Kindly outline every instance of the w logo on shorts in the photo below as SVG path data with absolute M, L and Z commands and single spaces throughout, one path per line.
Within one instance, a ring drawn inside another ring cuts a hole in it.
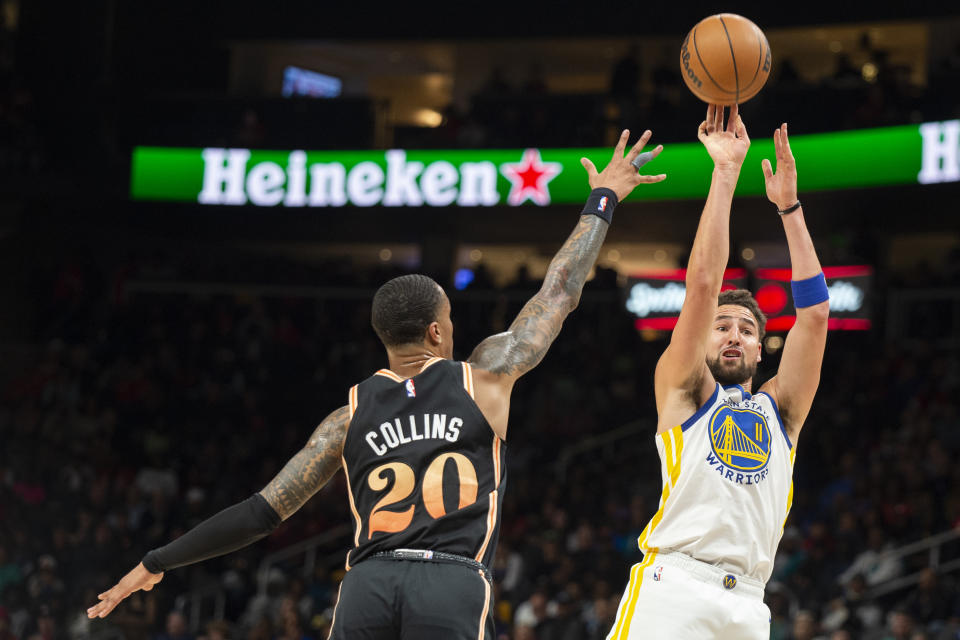
M 728 589 L 732 589 L 736 586 L 737 580 L 735 575 L 728 574 L 723 577 L 723 584 L 724 588 Z

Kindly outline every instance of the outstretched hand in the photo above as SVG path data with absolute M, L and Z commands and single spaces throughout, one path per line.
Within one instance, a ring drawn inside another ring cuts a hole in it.
M 750 140 L 745 126 L 739 114 L 737 105 L 731 106 L 726 128 L 724 124 L 724 106 L 710 104 L 708 108 L 706 118 L 700 125 L 698 131 L 698 138 L 705 147 L 713 160 L 717 169 L 735 171 L 739 172 L 750 145 Z
M 106 617 L 120 602 L 136 591 L 140 590 L 149 591 L 153 586 L 161 581 L 164 575 L 163 573 L 156 574 L 149 571 L 140 563 L 109 590 L 98 595 L 100 602 L 87 609 L 88 619 Z
M 769 200 L 776 205 L 779 210 L 783 210 L 792 206 L 798 201 L 797 190 L 797 176 L 795 160 L 789 143 L 787 131 L 787 124 L 783 123 L 774 133 L 774 140 L 776 160 L 776 172 L 775 174 L 768 159 L 763 159 L 761 164 L 765 179 L 766 193 Z
M 651 130 L 647 130 L 625 155 L 626 145 L 629 138 L 629 130 L 623 130 L 615 149 L 611 160 L 599 174 L 592 161 L 585 157 L 581 158 L 581 163 L 587 171 L 591 189 L 602 188 L 611 189 L 616 194 L 618 201 L 622 202 L 638 184 L 647 184 L 659 182 L 666 178 L 665 174 L 651 176 L 639 174 L 637 168 L 631 163 L 640 153 L 652 136 Z M 658 145 L 651 153 L 654 159 L 663 149 L 662 145 Z

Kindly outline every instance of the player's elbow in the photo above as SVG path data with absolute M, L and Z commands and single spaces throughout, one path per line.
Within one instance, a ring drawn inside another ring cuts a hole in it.
M 581 297 L 581 290 L 569 291 L 558 301 L 560 307 L 565 314 L 568 314 L 575 310 L 579 305 Z
M 692 274 L 688 273 L 686 280 L 686 288 L 685 299 L 713 299 L 718 295 L 723 281 L 717 279 L 715 275 L 704 272 L 697 274 Z
M 829 301 L 825 301 L 815 305 L 797 310 L 798 319 L 803 318 L 808 322 L 826 325 L 828 322 L 830 312 Z
M 570 313 L 578 307 L 582 291 L 582 287 L 564 285 L 555 287 L 542 289 L 539 296 L 548 307 L 559 310 L 565 315 Z

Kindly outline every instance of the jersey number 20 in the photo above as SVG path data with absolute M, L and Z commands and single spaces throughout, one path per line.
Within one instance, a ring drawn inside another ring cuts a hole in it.
M 388 486 L 389 481 L 384 472 L 391 472 L 394 479 L 393 487 L 374 506 L 369 517 L 369 538 L 379 531 L 393 533 L 402 531 L 410 525 L 414 515 L 414 504 L 402 512 L 388 511 L 386 508 L 409 497 L 415 489 L 416 479 L 414 471 L 410 466 L 399 462 L 392 462 L 378 467 L 370 472 L 367 478 L 368 486 L 375 491 L 382 491 Z M 468 458 L 461 454 L 448 452 L 436 457 L 427 468 L 422 481 L 422 494 L 425 507 L 430 516 L 436 519 L 446 515 L 443 497 L 443 473 L 446 462 L 451 459 L 455 462 L 459 480 L 459 502 L 457 510 L 476 502 L 478 492 L 478 480 L 475 468 Z

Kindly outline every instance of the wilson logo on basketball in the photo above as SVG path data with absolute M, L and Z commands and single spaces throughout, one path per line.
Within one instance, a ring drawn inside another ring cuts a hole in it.
M 684 70 L 689 80 L 698 87 L 702 87 L 702 82 L 691 67 L 690 62 L 691 55 L 688 49 L 689 35 L 684 40 L 681 50 L 681 59 Z

